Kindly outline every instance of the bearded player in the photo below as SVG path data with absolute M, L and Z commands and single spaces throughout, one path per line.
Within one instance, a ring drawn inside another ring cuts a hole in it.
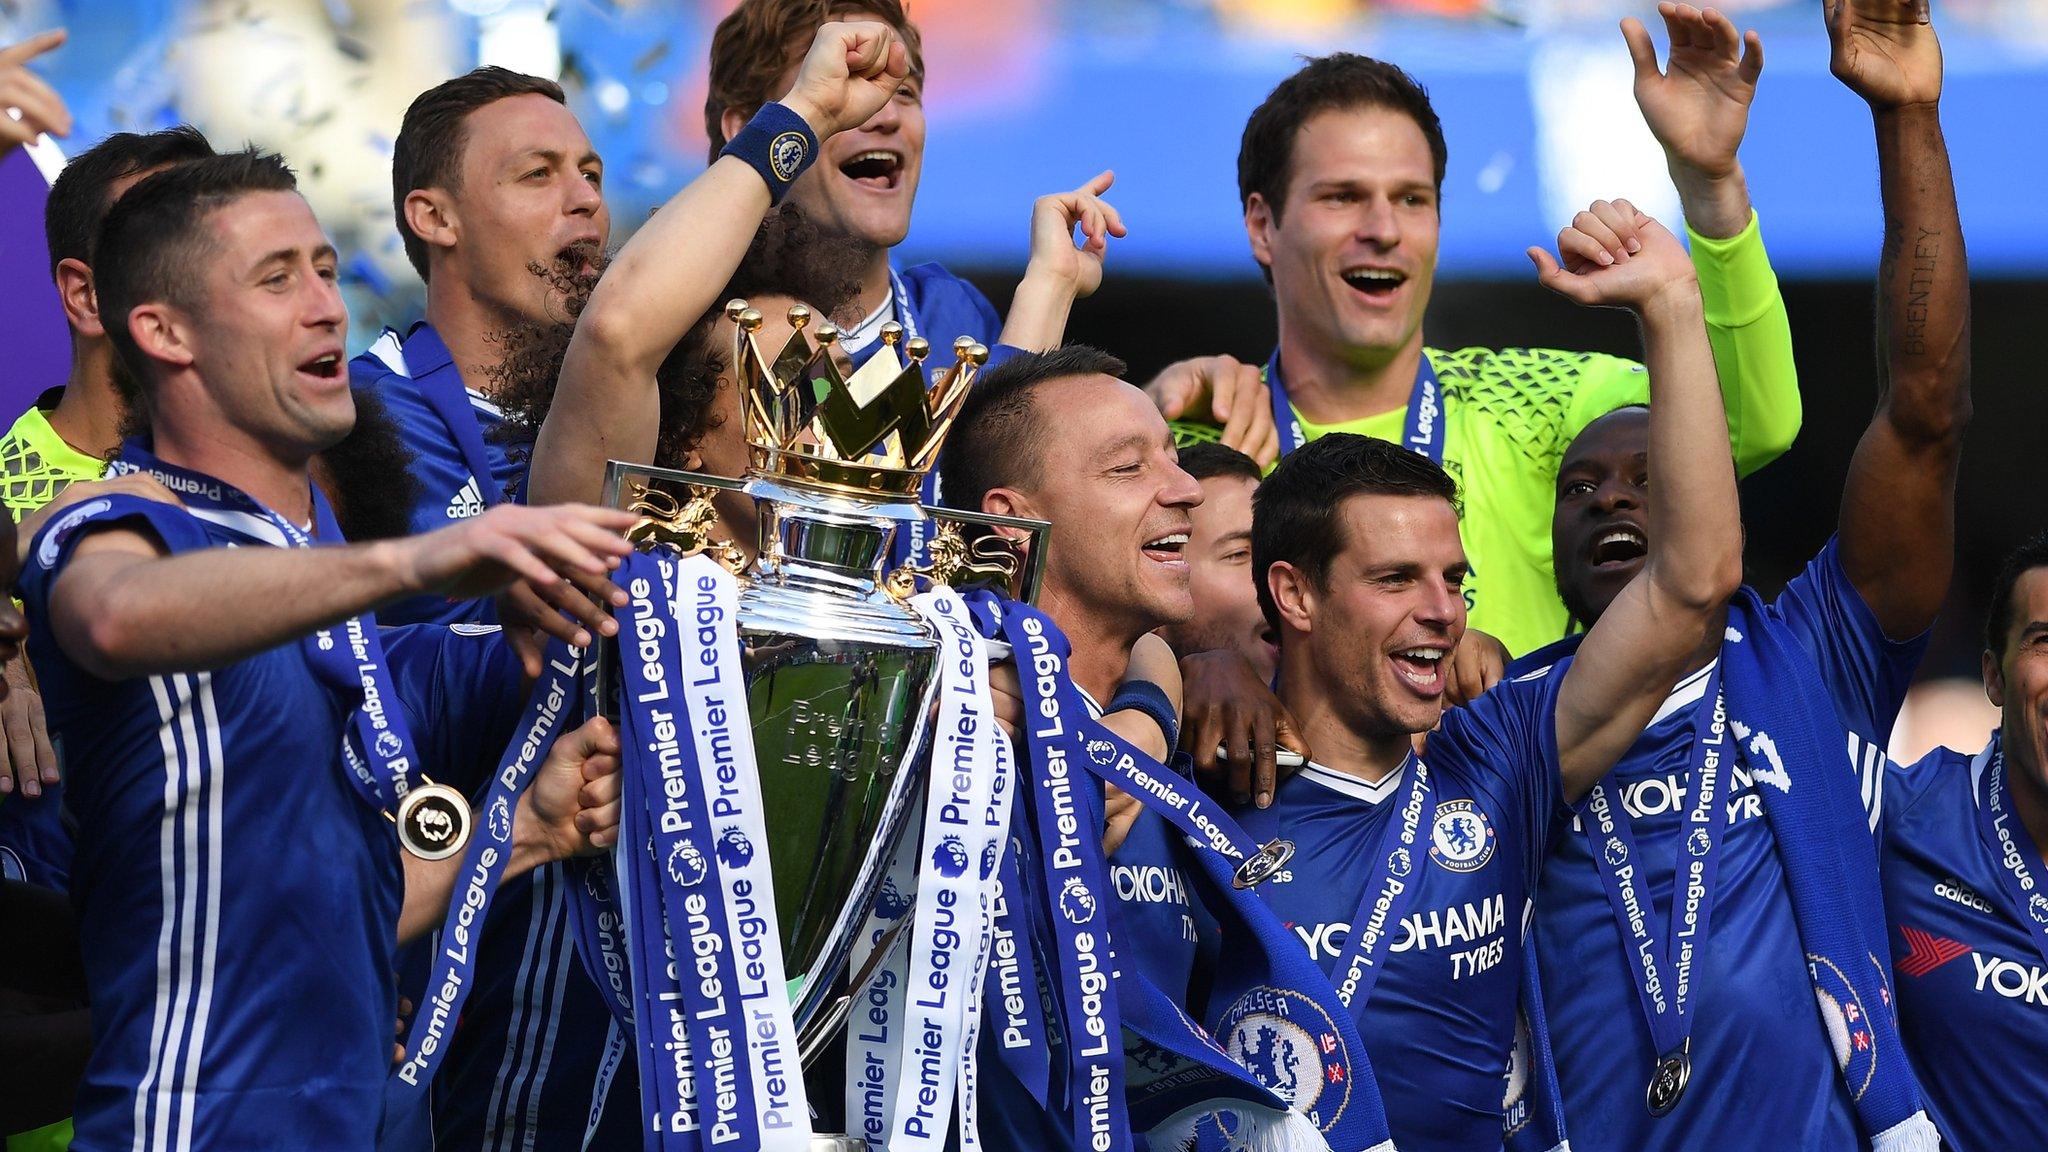
M 378 392 L 402 426 L 422 492 L 410 513 L 415 532 L 432 531 L 516 496 L 524 487 L 523 455 L 495 434 L 503 418 L 490 396 L 502 349 L 491 337 L 505 331 L 571 319 L 595 279 L 611 221 L 602 195 L 603 165 L 555 81 L 485 66 L 422 93 L 408 108 L 393 147 L 393 207 L 406 254 L 426 286 L 425 316 L 404 335 L 389 331 L 349 364 L 353 380 Z M 430 597 L 398 604 L 384 614 L 390 623 L 476 621 L 493 617 L 489 600 Z
M 1595 237 L 1568 228 L 1558 241 L 1569 271 L 1544 259 L 1544 283 L 1581 304 L 1627 308 L 1640 319 L 1657 420 L 1648 430 L 1660 449 L 1654 514 L 1666 533 L 1572 663 L 1496 688 L 1470 707 L 1445 711 L 1451 653 L 1464 635 L 1466 557 L 1459 536 L 1455 485 L 1440 466 L 1388 441 L 1340 432 L 1287 455 L 1255 496 L 1253 546 L 1261 604 L 1280 636 L 1279 695 L 1315 751 L 1315 759 L 1280 787 L 1272 807 L 1238 813 L 1253 839 L 1292 839 L 1297 855 L 1262 894 L 1331 975 L 1366 1041 L 1395 1145 L 1403 1150 L 1498 1149 L 1502 1140 L 1502 1081 L 1513 1044 L 1522 965 L 1521 929 L 1557 814 L 1576 803 L 1638 736 L 1686 661 L 1715 638 L 1719 605 L 1739 582 L 1740 533 L 1735 490 L 1697 282 L 1679 241 L 1652 220 L 1636 218 L 1637 250 L 1605 249 Z M 1429 733 L 1424 755 L 1411 746 L 1416 733 Z
M 1873 109 L 1886 230 L 1878 290 L 1880 403 L 1851 460 L 1836 535 L 1770 605 L 1745 590 L 1736 603 L 1750 619 L 1696 655 L 1655 721 L 1602 785 L 1614 831 L 1598 834 L 1591 809 L 1558 838 L 1538 896 L 1535 936 L 1569 1134 L 1579 1149 L 1928 1147 L 1933 1132 L 1914 1118 L 1918 1087 L 1885 1079 L 1906 1068 L 1891 1029 L 1879 926 L 1864 924 L 1878 895 L 1875 858 L 1865 853 L 1890 729 L 1951 578 L 1954 480 L 1969 403 L 1967 263 L 1936 108 L 1942 65 L 1933 32 L 1911 3 L 1870 0 L 1833 5 L 1829 21 L 1835 74 Z M 1559 474 L 1553 530 L 1560 593 L 1576 619 L 1601 622 L 1666 527 L 1645 511 L 1656 490 L 1644 480 L 1665 449 L 1644 433 L 1651 416 L 1630 408 L 1597 420 L 1568 448 Z M 1640 957 L 1670 956 L 1700 937 L 1686 954 L 1684 1020 L 1659 1019 Z M 1780 638 L 1765 684 L 1743 683 L 1744 648 Z M 1943 1046 L 1920 1053 L 1953 1088 L 1962 1055 Z M 1525 660 L 1539 666 L 1572 647 L 1571 639 Z M 1618 892 L 1632 892 L 1641 917 L 1623 917 Z

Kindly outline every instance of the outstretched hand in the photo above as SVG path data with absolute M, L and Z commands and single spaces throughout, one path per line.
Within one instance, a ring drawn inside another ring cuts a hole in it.
M 1831 51 L 1831 72 L 1875 109 L 1892 109 L 1915 104 L 1935 104 L 1941 95 L 1942 61 L 1938 40 L 1930 19 L 1928 0 L 1823 0 Z
M 67 136 L 73 127 L 70 112 L 53 88 L 27 68 L 28 62 L 62 45 L 67 39 L 67 32 L 60 28 L 37 34 L 0 49 L 0 154 L 33 143 L 39 134 L 46 132 L 56 136 Z M 19 120 L 4 113 L 9 108 L 19 110 Z
M 1709 180 L 1732 175 L 1763 65 L 1762 41 L 1755 31 L 1741 32 L 1721 12 L 1667 1 L 1658 5 L 1670 44 L 1667 65 L 1660 71 L 1653 41 L 1642 22 L 1630 16 L 1620 26 L 1634 65 L 1634 93 L 1646 122 L 1675 168 L 1683 164 Z
M 1596 201 L 1557 236 L 1558 257 L 1537 246 L 1526 250 L 1537 270 L 1540 283 L 1581 305 L 1624 308 L 1640 315 L 1664 298 L 1697 297 L 1697 274 L 1683 246 L 1667 229 L 1625 200 Z
M 820 27 L 789 91 L 780 102 L 802 116 L 821 140 L 862 125 L 885 105 L 909 74 L 908 51 L 895 30 L 882 22 L 829 22 Z

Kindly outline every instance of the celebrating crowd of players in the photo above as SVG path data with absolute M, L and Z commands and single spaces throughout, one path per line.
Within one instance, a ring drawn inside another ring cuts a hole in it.
M 1071 639 L 1074 682 L 1133 743 L 1183 764 L 1257 836 L 1297 846 L 1261 895 L 1330 977 L 1359 1026 L 1397 1149 L 1553 1148 L 2048 1148 L 2048 1124 L 2027 1091 L 2048 1058 L 2048 894 L 2048 543 L 2024 545 L 1999 573 L 1985 630 L 1984 683 L 2003 720 L 1989 746 L 1891 765 L 1882 751 L 1951 576 L 1956 468 L 1970 409 L 1968 268 L 1938 110 L 1942 59 L 1924 1 L 1823 0 L 1835 75 L 1871 108 L 1885 221 L 1877 289 L 1878 402 L 1845 477 L 1837 532 L 1775 600 L 1744 586 L 1736 480 L 1786 450 L 1802 420 L 1788 324 L 1738 158 L 1764 47 L 1717 12 L 1664 2 L 1665 60 L 1640 22 L 1623 21 L 1638 101 L 1682 197 L 1683 236 L 1622 200 L 1594 202 L 1531 260 L 1546 288 L 1640 321 L 1643 362 L 1561 350 L 1434 349 L 1424 342 L 1448 145 L 1424 91 L 1397 66 L 1343 52 L 1310 60 L 1251 114 L 1237 161 L 1247 239 L 1276 299 L 1278 344 L 1264 367 L 1201 355 L 1137 387 L 1111 353 L 1061 343 L 1070 309 L 1099 285 L 1120 220 L 1108 173 L 1031 206 L 1029 263 L 1006 316 L 945 268 L 898 262 L 919 180 L 925 131 L 919 34 L 896 0 L 743 0 L 713 37 L 706 117 L 712 163 L 612 252 L 601 161 L 553 81 L 483 67 L 415 99 L 393 148 L 394 221 L 427 291 L 424 318 L 348 361 L 336 255 L 279 156 L 219 150 L 192 128 L 108 137 L 72 158 L 48 198 L 50 269 L 71 328 L 72 368 L 7 433 L 3 567 L 26 610 L 2 608 L 0 1108 L 12 1148 L 637 1148 L 636 1073 L 570 940 L 562 861 L 617 838 L 618 738 L 597 718 L 557 742 L 516 811 L 511 874 L 479 934 L 476 984 L 425 1108 L 386 1100 L 393 1032 L 425 978 L 409 944 L 441 923 L 459 864 L 407 855 L 342 750 L 378 698 L 423 777 L 475 793 L 498 764 L 552 636 L 580 645 L 611 632 L 629 515 L 596 507 L 609 458 L 739 476 L 748 462 L 724 301 L 746 297 L 779 347 L 790 304 L 833 318 L 856 365 L 881 346 L 883 327 L 997 347 L 941 455 L 937 488 L 948 505 L 1049 522 L 1040 606 Z M 1201 1019 L 1217 932 L 1174 830 L 1112 789 L 1096 800 L 1125 931 L 1117 953 Z M 981 1142 L 999 1150 L 1068 1146 L 1067 1120 L 987 1062 Z M 27 67 L 61 32 L 0 49 L 0 141 L 69 129 L 62 103 Z M 752 509 L 720 503 L 721 533 L 752 553 Z M 807 171 L 777 148 L 794 131 Z

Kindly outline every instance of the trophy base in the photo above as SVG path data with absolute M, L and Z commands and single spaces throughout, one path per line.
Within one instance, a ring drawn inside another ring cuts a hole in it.
M 868 1145 L 864 1140 L 844 1135 L 813 1133 L 810 1137 L 809 1152 L 869 1152 Z

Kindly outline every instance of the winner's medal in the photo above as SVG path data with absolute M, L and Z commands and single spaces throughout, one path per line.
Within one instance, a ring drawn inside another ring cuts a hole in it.
M 1661 1118 L 1673 1110 L 1688 1086 L 1691 1069 L 1688 1038 L 1680 1048 L 1659 1058 L 1654 1067 L 1653 1074 L 1646 1091 L 1646 1103 L 1649 1113 L 1654 1117 Z
M 459 791 L 447 785 L 430 782 L 423 782 L 409 790 L 400 804 L 395 819 L 400 843 L 409 854 L 426 861 L 438 861 L 459 853 L 468 841 L 471 827 L 471 815 L 467 800 Z
M 1262 845 L 1258 851 L 1243 860 L 1233 877 L 1233 886 L 1240 890 L 1249 889 L 1277 875 L 1287 864 L 1295 853 L 1295 845 L 1292 840 L 1275 838 Z

